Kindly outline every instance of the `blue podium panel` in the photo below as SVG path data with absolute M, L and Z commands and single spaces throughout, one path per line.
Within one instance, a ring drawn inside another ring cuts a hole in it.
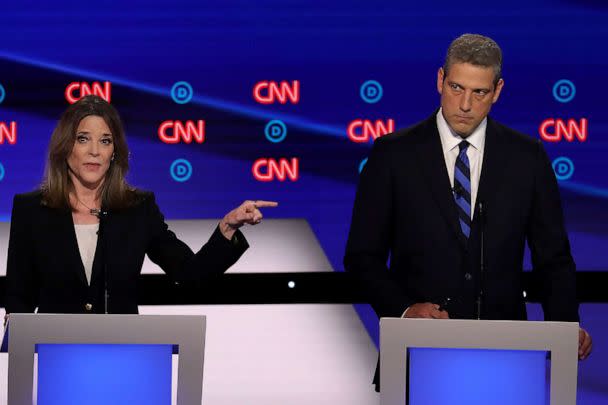
M 546 351 L 470 349 L 409 348 L 408 352 L 409 356 L 409 405 L 435 405 L 440 404 L 465 405 L 545 405 L 549 403 L 549 390 L 546 382 L 547 368 Z
M 114 404 L 145 405 L 171 405 L 172 359 L 172 345 L 134 344 L 38 344 L 38 376 L 37 399 L 38 405 L 110 405 Z

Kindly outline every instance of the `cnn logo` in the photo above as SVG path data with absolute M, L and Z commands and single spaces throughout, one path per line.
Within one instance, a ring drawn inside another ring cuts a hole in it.
M 395 124 L 393 119 L 389 119 L 385 121 L 381 120 L 372 121 L 368 120 L 358 119 L 353 121 L 348 125 L 347 132 L 348 138 L 355 143 L 363 143 L 367 142 L 371 139 L 374 140 L 386 134 L 394 132 L 395 128 Z
M 161 141 L 167 144 L 176 144 L 181 141 L 185 143 L 189 144 L 193 141 L 200 144 L 205 141 L 205 120 L 199 120 L 196 122 L 189 120 L 185 122 L 179 121 L 166 120 L 160 124 L 158 131 L 158 135 Z
M 86 82 L 73 82 L 68 85 L 65 90 L 65 98 L 68 103 L 73 104 L 85 96 L 93 94 L 98 96 L 110 103 L 111 101 L 111 83 L 107 81 L 102 84 L 98 82 L 94 82 L 90 84 Z
M 269 182 L 275 180 L 281 181 L 282 182 L 288 179 L 291 181 L 297 181 L 299 178 L 299 158 L 293 158 L 289 159 L 283 158 L 277 159 L 267 158 L 260 158 L 255 161 L 252 167 L 252 172 L 255 179 L 261 182 Z
M 285 104 L 289 101 L 293 104 L 298 104 L 300 100 L 300 83 L 297 79 L 290 83 L 286 81 L 282 81 L 279 83 L 272 81 L 259 81 L 254 87 L 253 92 L 253 96 L 256 101 L 261 104 L 272 104 L 278 101 L 281 104 Z
M 567 122 L 561 119 L 548 118 L 542 122 L 539 128 L 540 137 L 545 141 L 550 142 L 559 142 L 564 139 L 571 143 L 575 138 L 582 142 L 586 142 L 588 135 L 588 121 L 585 117 L 578 121 L 570 118 Z
M 4 144 L 6 142 L 11 145 L 16 144 L 17 140 L 17 123 L 13 121 L 8 124 L 4 122 L 0 122 L 0 144 Z

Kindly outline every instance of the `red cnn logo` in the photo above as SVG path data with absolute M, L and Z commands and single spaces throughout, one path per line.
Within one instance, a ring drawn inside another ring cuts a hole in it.
M 260 158 L 255 161 L 252 167 L 252 172 L 255 179 L 261 182 L 269 182 L 276 179 L 282 182 L 288 178 L 292 181 L 297 181 L 299 178 L 299 158 L 292 158 L 289 160 L 285 158 L 281 158 L 277 160 L 269 158 Z
M 198 120 L 196 123 L 190 120 L 184 122 L 168 120 L 161 123 L 158 129 L 158 135 L 162 142 L 169 144 L 176 144 L 180 142 L 180 140 L 188 144 L 190 144 L 193 140 L 197 143 L 202 144 L 205 140 L 205 120 Z M 171 133 L 167 132 L 172 129 Z
M 98 82 L 94 82 L 90 85 L 85 82 L 71 82 L 66 88 L 65 93 L 65 97 L 69 104 L 73 104 L 82 98 L 88 95 L 93 94 L 98 96 L 110 103 L 111 97 L 111 83 L 106 81 L 102 84 Z
M 298 80 L 294 80 L 290 85 L 286 80 L 279 83 L 272 81 L 262 81 L 257 83 L 254 87 L 253 92 L 253 96 L 256 101 L 261 104 L 271 104 L 278 100 L 278 103 L 285 104 L 289 101 L 293 104 L 299 103 L 300 99 L 300 83 Z
M 357 119 L 350 123 L 347 129 L 347 133 L 350 140 L 356 143 L 364 143 L 369 141 L 370 137 L 374 140 L 389 133 L 394 132 L 395 123 L 393 119 L 389 119 L 385 122 L 381 120 L 376 120 L 376 121 Z
M 561 119 L 555 119 L 549 118 L 542 122 L 539 128 L 540 135 L 543 140 L 549 142 L 560 142 L 563 138 L 572 143 L 576 136 L 580 142 L 586 142 L 588 135 L 588 121 L 585 117 L 577 121 L 573 119 L 569 119 L 567 123 Z
M 0 144 L 5 144 L 5 138 L 9 145 L 14 145 L 17 141 L 17 123 L 13 121 L 8 125 L 4 122 L 0 122 Z

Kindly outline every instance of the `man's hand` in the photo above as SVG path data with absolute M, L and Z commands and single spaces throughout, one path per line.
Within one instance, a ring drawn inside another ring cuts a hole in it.
M 403 317 L 406 318 L 422 318 L 445 319 L 449 319 L 449 315 L 447 311 L 441 310 L 439 305 L 427 302 L 428 303 L 417 303 L 410 306 L 406 311 Z
M 587 331 L 580 327 L 579 332 L 579 349 L 578 354 L 579 360 L 585 360 L 590 354 L 592 350 L 592 340 L 591 336 L 587 332 Z
M 261 222 L 263 216 L 259 208 L 268 207 L 274 207 L 279 206 L 277 202 L 259 200 L 253 201 L 247 200 L 224 216 L 224 217 L 220 222 L 220 230 L 225 237 L 230 240 L 236 230 L 246 223 L 248 224 L 255 225 Z

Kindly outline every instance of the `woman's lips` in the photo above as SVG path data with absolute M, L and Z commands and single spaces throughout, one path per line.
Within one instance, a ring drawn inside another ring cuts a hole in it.
M 101 166 L 101 164 L 95 163 L 85 163 L 84 166 L 87 170 L 93 171 L 97 171 Z

